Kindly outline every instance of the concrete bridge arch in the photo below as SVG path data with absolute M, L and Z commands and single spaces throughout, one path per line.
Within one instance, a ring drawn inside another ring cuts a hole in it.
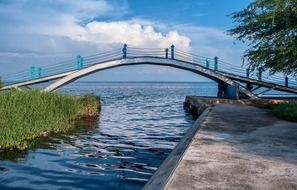
M 170 59 L 155 57 L 131 57 L 133 58 L 117 59 L 98 63 L 74 72 L 69 73 L 48 86 L 45 90 L 49 92 L 54 91 L 63 86 L 70 83 L 83 77 L 100 71 L 118 67 L 126 66 L 139 65 L 145 65 L 143 64 L 152 65 L 165 66 L 172 67 L 192 72 L 210 79 L 216 82 L 225 86 L 223 95 L 224 94 L 225 98 L 238 98 L 239 92 L 250 98 L 257 98 L 257 96 L 252 93 L 238 83 L 231 79 L 218 72 L 208 69 L 200 65 L 184 61 L 174 59 Z

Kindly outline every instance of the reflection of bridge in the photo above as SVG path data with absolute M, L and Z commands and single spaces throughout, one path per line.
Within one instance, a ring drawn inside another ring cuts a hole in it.
M 36 69 L 33 65 L 28 76 L 28 71 L 8 75 L 3 77 L 4 81 L 8 82 L 4 89 L 17 88 L 45 82 L 55 81 L 45 88 L 45 91 L 53 91 L 71 82 L 88 75 L 99 71 L 117 67 L 132 65 L 140 65 L 145 64 L 172 67 L 193 72 L 208 78 L 218 83 L 219 92 L 218 95 L 227 98 L 238 98 L 240 95 L 249 98 L 256 98 L 270 90 L 275 90 L 297 94 L 297 89 L 288 86 L 289 80 L 286 76 L 284 80 L 281 77 L 271 76 L 259 69 L 256 76 L 247 69 L 226 63 L 221 61 L 216 57 L 212 59 L 205 57 L 194 55 L 174 48 L 172 45 L 170 49 L 156 49 L 136 48 L 132 47 L 128 49 L 126 44 L 123 49 L 118 49 L 95 55 L 85 57 L 77 56 L 76 60 L 71 61 Z M 255 94 L 255 90 L 261 88 L 265 88 L 262 92 Z M 7 81 L 14 81 L 10 83 Z M 282 83 L 286 85 L 279 85 Z

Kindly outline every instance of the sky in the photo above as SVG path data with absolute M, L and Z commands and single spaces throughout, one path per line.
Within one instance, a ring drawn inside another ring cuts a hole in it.
M 0 76 L 26 70 L 30 73 L 30 65 L 38 67 L 58 63 L 64 60 L 73 59 L 79 54 L 83 56 L 94 54 L 115 48 L 121 48 L 124 42 L 131 46 L 154 48 L 166 48 L 173 44 L 180 49 L 203 56 L 212 57 L 217 56 L 221 59 L 235 65 L 242 65 L 241 57 L 247 46 L 227 35 L 225 31 L 235 26 L 231 19 L 228 15 L 233 12 L 240 11 L 253 0 L 120 0 L 12 0 L 0 0 Z M 130 66 L 101 71 L 81 79 L 87 81 L 95 80 L 102 81 L 205 81 L 205 78 L 192 73 L 171 68 L 166 68 L 155 66 Z

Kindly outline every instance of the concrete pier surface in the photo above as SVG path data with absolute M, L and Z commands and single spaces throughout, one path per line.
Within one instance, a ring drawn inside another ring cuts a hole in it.
M 192 128 L 199 129 L 188 133 L 193 133 L 191 140 L 187 145 L 183 140 L 176 146 L 179 151 L 173 150 L 173 154 L 168 157 L 156 173 L 150 180 L 145 187 L 145 189 L 168 189 L 173 190 L 196 189 L 239 189 L 280 190 L 297 189 L 297 124 L 280 120 L 271 115 L 268 110 L 245 105 L 231 104 L 219 104 L 210 106 L 206 109 L 196 122 Z M 176 156 L 178 151 L 180 157 Z M 190 136 L 187 132 L 186 136 Z M 180 150 L 184 147 L 184 151 Z
M 207 116 L 205 116 L 201 124 L 201 128 L 196 134 L 172 176 L 169 179 L 165 189 L 254 189 L 269 190 L 273 189 L 278 190 L 297 189 L 297 124 L 278 120 L 272 116 L 265 110 L 250 106 L 221 104 L 213 107 Z

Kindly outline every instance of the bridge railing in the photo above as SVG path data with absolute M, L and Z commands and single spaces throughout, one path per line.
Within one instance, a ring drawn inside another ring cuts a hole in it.
M 20 82 L 27 81 L 35 79 L 42 78 L 62 73 L 79 70 L 80 69 L 91 66 L 91 65 L 106 61 L 113 59 L 118 59 L 122 58 L 122 51 L 119 47 L 118 49 L 113 49 L 113 50 L 100 53 L 88 56 L 83 57 L 79 55 L 75 58 L 71 59 L 65 61 L 50 65 L 46 65 L 44 66 L 40 65 L 37 67 L 33 66 L 32 65 L 30 69 L 18 72 L 5 75 L 1 76 L 6 85 L 8 84 L 12 84 Z
M 289 78 L 286 83 L 286 77 L 279 73 L 272 76 L 268 71 L 264 71 L 260 70 L 252 71 L 248 68 L 248 66 L 244 64 L 240 65 L 235 65 L 221 60 L 217 57 L 213 57 L 213 58 L 197 55 L 183 50 L 177 49 L 173 46 L 164 49 L 162 48 L 147 48 L 129 47 L 125 46 L 126 50 L 125 51 L 128 57 L 149 56 L 165 58 L 172 59 L 172 53 L 174 59 L 176 59 L 188 62 L 194 63 L 219 72 L 223 72 L 227 73 L 241 76 L 246 77 L 257 80 L 261 80 L 267 82 L 275 83 L 281 85 L 285 85 L 289 83 L 292 86 L 297 86 L 297 82 L 293 77 Z
M 79 70 L 86 67 L 106 61 L 117 59 L 133 57 L 141 57 L 146 56 L 163 58 L 168 59 L 176 59 L 197 64 L 205 67 L 219 72 L 223 72 L 250 78 L 263 81 L 276 83 L 281 85 L 285 85 L 285 77 L 281 76 L 281 74 L 271 75 L 267 72 L 263 72 L 262 70 L 254 71 L 247 70 L 247 66 L 243 64 L 241 65 L 235 65 L 224 61 L 217 57 L 207 57 L 191 53 L 187 51 L 176 48 L 173 45 L 167 48 L 141 48 L 133 46 L 129 46 L 129 47 L 125 44 L 123 48 L 119 48 L 107 51 L 92 55 L 87 56 L 83 56 L 79 55 L 75 58 L 66 61 L 51 65 L 42 66 L 40 65 L 37 67 L 32 66 L 30 69 L 2 76 L 2 78 L 6 84 L 11 84 L 23 81 L 26 81 L 68 72 L 73 71 Z M 294 78 L 290 77 L 287 81 L 291 86 L 296 85 L 297 87 L 297 83 Z
M 236 65 L 223 61 L 216 57 L 213 58 L 202 56 L 197 55 L 177 49 L 175 50 L 176 56 L 174 56 L 178 59 L 189 62 L 192 62 L 213 70 L 215 70 L 219 72 L 223 72 L 253 79 L 258 80 L 262 80 L 260 81 L 275 83 L 281 85 L 288 85 L 296 87 L 297 83 L 293 76 L 287 78 L 280 73 L 279 73 L 272 75 L 268 71 L 264 71 L 260 70 L 252 71 L 248 68 L 248 66 L 243 64 L 241 65 Z

